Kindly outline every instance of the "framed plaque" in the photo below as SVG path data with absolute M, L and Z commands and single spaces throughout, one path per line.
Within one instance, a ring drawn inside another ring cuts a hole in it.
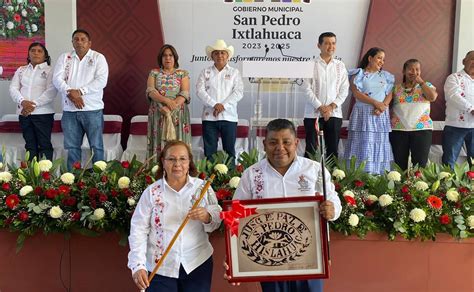
M 328 257 L 327 224 L 325 219 L 320 215 L 319 206 L 323 199 L 319 196 L 304 197 L 278 198 L 238 201 L 244 208 L 257 208 L 256 213 L 244 218 L 239 218 L 238 231 L 232 231 L 227 225 L 225 233 L 227 261 L 229 268 L 227 272 L 231 278 L 230 282 L 271 281 L 303 280 L 307 279 L 328 278 Z M 225 201 L 223 207 L 224 211 L 232 211 L 232 201 Z

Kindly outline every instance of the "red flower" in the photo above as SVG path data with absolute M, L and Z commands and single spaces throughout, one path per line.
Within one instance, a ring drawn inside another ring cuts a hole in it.
M 184 124 L 183 129 L 184 133 L 189 133 L 190 129 L 190 128 L 189 124 Z
M 356 202 L 354 198 L 350 196 L 344 196 L 344 198 L 347 203 L 348 204 L 354 206 L 356 206 Z
M 28 167 L 27 162 L 23 161 L 22 160 L 20 166 L 22 169 L 26 169 Z
M 230 199 L 231 195 L 232 197 L 232 192 L 226 189 L 220 189 L 216 192 L 216 196 L 218 200 L 221 200 Z
M 8 208 L 13 210 L 13 209 L 17 208 L 16 207 L 19 203 L 19 198 L 16 194 L 12 194 L 8 196 L 7 195 L 5 202 Z
M 81 162 L 79 161 L 75 161 L 77 162 L 74 162 L 72 166 L 73 166 L 74 169 L 81 169 Z
M 429 206 L 435 209 L 441 209 L 442 205 L 443 205 L 441 199 L 436 196 L 432 195 L 430 195 L 427 199 Z
M 145 180 L 148 185 L 152 183 L 152 178 L 148 175 L 146 175 L 145 178 Z
M 45 180 L 50 180 L 51 177 L 49 172 L 43 172 L 42 174 L 42 178 Z
M 342 186 L 338 183 L 335 183 L 335 189 L 337 192 L 340 191 L 341 187 Z
M 354 180 L 355 187 L 363 187 L 364 186 L 364 182 L 360 181 L 361 180 L 356 180 L 355 182 Z
M 19 28 L 21 31 L 25 31 L 25 25 L 21 24 L 19 27 Z
M 41 195 L 43 190 L 42 189 L 40 186 L 36 186 L 38 187 L 35 187 L 34 191 L 35 195 L 39 196 L 40 195 Z
M 117 197 L 119 193 L 114 189 L 112 189 L 111 192 L 111 196 L 113 197 Z
M 77 184 L 77 185 L 80 190 L 84 189 L 85 185 L 86 184 L 82 181 L 79 181 Z
M 69 195 L 69 194 L 71 190 L 69 186 L 65 185 L 62 185 L 58 187 L 58 189 L 59 193 L 65 195 Z
M 405 185 L 401 188 L 401 192 L 406 194 L 407 193 L 409 192 L 409 187 L 406 185 Z
M 371 211 L 366 211 L 365 214 L 366 217 L 374 217 L 374 213 Z
M 244 166 L 242 164 L 238 164 L 236 167 L 236 171 L 240 173 L 242 173 L 244 170 Z
M 5 191 L 9 191 L 10 189 L 10 184 L 8 183 L 3 183 L 2 185 L 2 189 Z
M 416 178 L 420 178 L 422 176 L 422 172 L 418 170 L 417 171 L 416 170 L 414 174 Z
M 203 172 L 202 172 L 197 176 L 201 179 L 204 180 L 206 178 L 206 174 Z
M 123 190 L 125 196 L 128 197 L 132 196 L 133 194 L 128 188 Z
M 65 206 L 75 206 L 77 202 L 77 199 L 75 197 L 71 196 L 71 197 L 64 198 L 62 201 L 62 204 Z
M 368 199 L 363 199 L 364 204 L 367 206 L 371 206 L 374 202 L 372 200 Z
M 467 177 L 471 179 L 471 180 L 474 179 L 474 171 L 467 171 L 466 173 Z
M 90 188 L 88 192 L 88 196 L 91 198 L 97 197 L 96 196 L 100 193 L 97 188 Z
M 442 214 L 444 215 L 440 216 L 439 220 L 441 224 L 446 225 L 450 223 L 451 223 L 451 219 L 448 214 Z
M 14 15 L 14 19 L 16 22 L 20 22 L 21 20 L 21 16 L 19 14 L 15 13 Z
M 412 201 L 412 197 L 411 194 L 407 194 L 403 195 L 403 200 L 406 202 L 410 202 Z
M 455 203 L 455 208 L 460 209 L 462 207 L 462 203 L 459 201 Z
M 49 199 L 53 199 L 57 196 L 59 195 L 59 191 L 58 191 L 54 189 L 47 189 L 45 193 L 45 197 Z
M 24 222 L 28 221 L 29 217 L 29 216 L 28 212 L 24 211 L 20 211 L 22 212 L 19 212 L 18 217 L 19 220 L 23 222 Z
M 128 169 L 130 167 L 130 163 L 127 161 L 122 161 L 121 164 L 123 168 Z
M 104 184 L 105 183 L 108 181 L 108 177 L 106 175 L 102 175 L 104 176 L 101 176 L 101 180 Z
M 101 193 L 99 196 L 99 201 L 102 203 L 106 202 L 108 200 L 108 196 L 105 194 Z
M 458 187 L 458 191 L 460 194 L 467 195 L 467 193 L 470 191 L 465 187 L 460 187 L 459 189 Z
M 71 215 L 71 220 L 74 221 L 79 221 L 81 216 L 80 212 L 73 212 Z

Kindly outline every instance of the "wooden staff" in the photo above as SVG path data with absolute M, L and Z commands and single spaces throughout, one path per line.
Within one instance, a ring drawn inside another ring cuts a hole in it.
M 321 156 L 321 169 L 322 181 L 323 195 L 324 201 L 328 200 L 327 199 L 327 188 L 326 184 L 325 163 L 325 145 L 324 134 L 323 130 L 320 130 L 318 134 L 319 136 L 320 143 L 320 147 L 321 151 L 320 150 Z M 329 265 L 331 262 L 330 251 L 330 247 L 329 230 L 330 232 L 329 226 L 329 222 L 327 222 L 327 249 L 328 261 Z
M 151 274 L 147 277 L 149 282 L 150 283 L 169 252 L 180 234 L 188 222 L 189 220 L 188 216 L 186 216 L 175 234 L 169 244 L 162 256 L 157 263 Z M 199 205 L 211 184 L 215 177 L 215 174 L 211 174 L 211 175 L 202 189 L 199 197 L 195 202 L 192 207 L 190 211 L 196 209 Z

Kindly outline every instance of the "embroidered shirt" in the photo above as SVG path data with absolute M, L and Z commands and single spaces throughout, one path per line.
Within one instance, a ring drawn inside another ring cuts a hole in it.
M 234 122 L 238 122 L 237 103 L 243 98 L 243 82 L 240 74 L 238 70 L 227 65 L 220 71 L 213 65 L 203 70 L 200 74 L 197 81 L 196 88 L 197 95 L 204 105 L 202 116 L 202 120 L 209 121 L 215 121 L 222 120 Z M 225 110 L 216 117 L 213 116 L 214 107 L 218 102 L 224 105 Z
M 63 107 L 63 111 L 90 111 L 104 109 L 103 96 L 103 90 L 107 84 L 108 72 L 108 65 L 104 55 L 90 49 L 81 61 L 75 51 L 62 54 L 59 58 L 55 67 L 54 72 L 53 83 L 60 93 L 62 97 Z M 67 96 L 67 89 L 78 89 L 82 92 L 85 105 L 83 109 L 77 109 Z
M 304 116 L 306 118 L 315 118 L 319 116 L 318 108 L 322 105 L 328 105 L 334 102 L 337 106 L 333 111 L 331 116 L 333 117 L 342 118 L 342 105 L 347 97 L 348 96 L 349 84 L 347 71 L 343 62 L 333 58 L 328 64 L 319 56 L 315 59 L 314 74 L 313 79 L 305 80 L 304 87 L 307 99 Z
M 445 83 L 444 88 L 446 104 L 446 114 L 445 125 L 463 128 L 474 128 L 474 117 L 471 113 L 474 109 L 474 80 L 463 70 L 448 76 Z
M 433 130 L 433 122 L 430 116 L 430 101 L 425 98 L 422 88 L 418 83 L 410 90 L 403 87 L 401 83 L 394 87 L 393 94 L 393 106 L 391 110 L 392 130 L 406 131 L 423 130 Z M 426 82 L 426 85 L 431 88 L 435 88 L 430 82 Z
M 162 255 L 176 232 L 197 198 L 198 198 L 203 185 L 203 181 L 193 177 L 188 177 L 188 181 L 178 193 L 167 184 L 165 179 L 160 179 L 148 187 L 143 193 L 133 214 L 129 239 L 130 251 L 128 257 L 128 266 L 133 274 L 138 270 L 143 269 L 151 272 Z M 188 274 L 198 267 L 212 255 L 213 249 L 209 241 L 207 233 L 219 228 L 221 220 L 219 216 L 221 209 L 217 202 L 214 191 L 210 187 L 200 206 L 206 208 L 213 219 L 208 225 L 196 220 L 190 220 L 184 228 L 157 273 L 166 277 L 178 278 L 181 264 Z
M 322 186 L 321 165 L 317 162 L 300 156 L 296 156 L 290 167 L 283 176 L 271 166 L 267 159 L 262 160 L 244 171 L 238 187 L 234 193 L 233 200 L 244 200 L 283 197 L 306 196 L 314 196 L 317 191 L 322 195 Z M 334 203 L 335 213 L 335 217 L 331 220 L 336 220 L 340 215 L 342 209 L 340 200 L 336 193 L 334 184 L 331 181 L 331 176 L 327 170 L 325 170 L 326 185 L 327 191 L 327 199 Z
M 53 73 L 52 67 L 45 62 L 34 67 L 31 63 L 27 65 L 19 67 L 16 71 L 10 85 L 9 89 L 11 97 L 16 104 L 17 102 L 17 108 L 16 113 L 20 114 L 22 110 L 21 101 L 26 100 L 32 101 L 37 105 L 31 115 L 40 114 L 47 114 L 54 113 L 54 106 L 53 102 L 56 95 L 57 95 L 57 91 L 52 83 Z

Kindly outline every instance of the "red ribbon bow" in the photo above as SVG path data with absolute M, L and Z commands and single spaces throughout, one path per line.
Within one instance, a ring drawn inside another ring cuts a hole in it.
M 225 225 L 230 229 L 231 235 L 238 235 L 238 231 L 239 221 L 240 218 L 244 218 L 257 213 L 256 210 L 258 208 L 247 208 L 243 205 L 237 200 L 232 202 L 232 207 L 230 211 L 224 211 L 220 212 L 220 218 L 223 219 Z

